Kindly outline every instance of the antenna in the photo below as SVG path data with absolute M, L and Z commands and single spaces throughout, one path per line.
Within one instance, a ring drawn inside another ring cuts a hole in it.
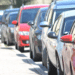
M 24 5 L 23 0 L 22 1 L 22 7 L 24 7 Z

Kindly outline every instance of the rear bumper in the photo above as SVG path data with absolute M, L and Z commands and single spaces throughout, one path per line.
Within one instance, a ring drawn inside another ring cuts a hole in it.
M 25 36 L 21 35 L 19 35 L 19 39 L 18 44 L 20 47 L 29 46 L 29 35 Z

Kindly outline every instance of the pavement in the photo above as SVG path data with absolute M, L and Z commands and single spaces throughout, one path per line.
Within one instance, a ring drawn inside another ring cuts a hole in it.
M 0 42 L 0 75 L 48 75 L 48 73 L 46 72 L 48 72 L 46 68 L 42 65 L 42 62 L 35 62 L 31 59 L 30 58 L 29 52 L 29 48 L 25 48 L 25 52 L 23 53 L 19 52 L 21 51 L 15 50 L 15 47 L 13 46 L 9 46 L 5 45 Z

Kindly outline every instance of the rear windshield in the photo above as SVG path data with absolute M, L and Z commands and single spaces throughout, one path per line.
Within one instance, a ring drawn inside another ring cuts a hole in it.
M 14 14 L 10 16 L 9 20 L 9 24 L 12 24 L 12 21 L 15 20 L 16 20 L 17 16 L 17 14 Z
M 11 12 L 16 12 L 20 10 L 13 10 L 11 11 L 6 11 L 4 15 L 5 19 L 7 15 Z
M 36 9 L 32 9 L 22 10 L 21 18 L 20 23 L 26 23 L 31 20 L 33 21 L 36 15 L 39 8 L 34 8 Z
M 75 21 L 75 16 L 71 17 L 65 18 L 63 25 L 62 34 L 64 34 L 64 32 L 68 32 L 69 33 L 72 26 L 74 19 Z

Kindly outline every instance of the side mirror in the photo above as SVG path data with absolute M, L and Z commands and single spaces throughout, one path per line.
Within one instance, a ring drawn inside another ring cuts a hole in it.
M 48 24 L 48 22 L 44 21 L 40 23 L 40 27 L 50 27 Z
M 69 32 L 64 32 L 64 35 L 69 35 Z
M 57 37 L 55 33 L 56 32 L 49 32 L 48 35 L 49 39 L 50 38 L 56 39 Z
M 60 38 L 62 42 L 72 42 L 72 35 L 67 35 L 63 36 Z
M 29 21 L 28 24 L 29 26 L 33 26 L 34 24 L 34 22 L 33 21 Z
M 17 23 L 17 20 L 15 20 L 11 22 L 13 23 L 11 24 L 17 25 L 18 21 Z

